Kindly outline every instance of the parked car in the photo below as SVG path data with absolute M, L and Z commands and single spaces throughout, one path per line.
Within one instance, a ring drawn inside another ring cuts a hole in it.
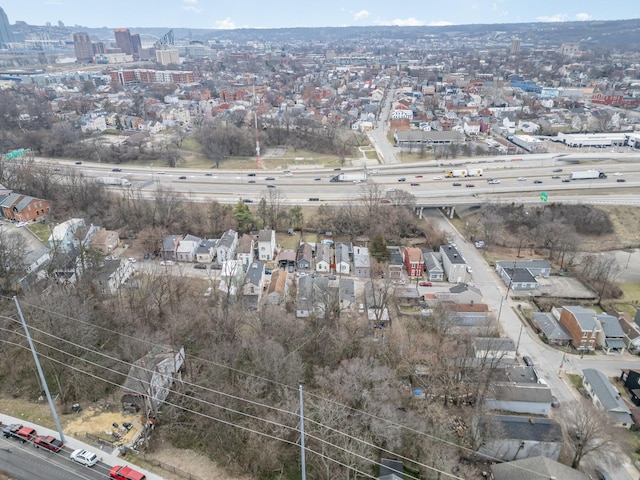
M 208 287 L 205 291 L 204 296 L 206 297 L 210 297 L 212 293 L 212 287 Z
M 94 453 L 84 449 L 79 449 L 73 451 L 70 456 L 72 460 L 85 466 L 90 467 L 94 466 L 98 461 L 98 456 Z
M 205 269 L 208 267 L 204 264 L 196 263 L 194 266 L 195 269 Z
M 43 448 L 55 453 L 59 452 L 63 447 L 64 445 L 62 441 L 52 436 L 40 435 L 42 436 L 36 436 L 33 441 L 35 448 Z
M 467 273 L 472 274 L 473 272 L 473 271 L 472 267 L 467 265 L 466 268 Z
M 613 480 L 613 477 L 606 471 L 600 467 L 596 467 L 595 469 L 595 473 L 598 480 Z
M 431 287 L 433 286 L 432 282 L 428 282 L 424 281 L 419 283 L 419 286 L 426 287 Z
M 522 359 L 526 366 L 534 366 L 534 363 L 531 357 L 526 355 L 523 355 Z
M 552 396 L 551 407 L 556 408 L 558 408 L 560 405 L 560 403 L 558 399 L 555 395 Z
M 137 262 L 136 258 L 132 257 L 129 257 L 128 260 L 130 263 L 135 263 Z
M 170 266 L 174 265 L 174 262 L 171 260 L 164 260 L 166 261 L 161 261 L 160 264 L 162 266 Z
M 30 223 L 22 221 L 16 224 L 16 227 L 19 228 L 26 226 Z
M 474 245 L 475 245 L 476 248 L 484 248 L 485 246 L 485 242 L 481 240 L 480 241 L 476 241 Z
M 121 466 L 115 465 L 110 471 L 110 478 L 117 480 L 146 480 L 146 476 L 138 471 L 134 470 L 127 466 Z

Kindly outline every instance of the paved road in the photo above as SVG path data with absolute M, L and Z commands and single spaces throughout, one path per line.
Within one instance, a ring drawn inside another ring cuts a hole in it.
M 395 96 L 395 89 L 389 89 L 386 93 L 376 126 L 373 130 L 368 132 L 368 136 L 372 145 L 376 150 L 380 159 L 383 164 L 397 164 L 401 163 L 396 154 L 397 149 L 390 144 L 387 138 L 388 126 L 388 121 L 392 103 Z

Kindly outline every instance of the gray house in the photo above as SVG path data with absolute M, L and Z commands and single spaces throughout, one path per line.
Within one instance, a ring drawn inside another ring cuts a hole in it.
M 310 270 L 312 265 L 313 251 L 311 244 L 305 242 L 300 244 L 297 251 L 296 260 L 297 271 L 306 271 Z
M 543 456 L 539 456 L 528 458 L 491 465 L 492 480 L 539 480 L 543 479 L 582 480 L 592 480 L 588 475 L 563 464 Z
M 498 460 L 509 461 L 538 456 L 543 456 L 554 460 L 558 459 L 563 443 L 562 430 L 560 424 L 548 418 L 499 415 L 480 415 L 473 417 L 472 428 L 475 442 L 479 446 L 478 453 Z
M 440 282 L 444 280 L 444 269 L 442 265 L 441 259 L 441 255 L 439 253 L 427 250 L 423 250 L 424 268 L 425 272 L 424 275 L 429 281 L 434 282 Z
M 354 273 L 356 277 L 361 278 L 370 278 L 370 259 L 369 252 L 368 248 L 364 247 L 354 246 L 353 249 L 353 253 Z
M 440 250 L 443 268 L 449 282 L 454 283 L 463 283 L 466 279 L 466 262 L 462 256 L 453 245 L 441 245 Z
M 596 317 L 602 327 L 604 335 L 598 336 L 597 341 L 599 345 L 606 354 L 623 354 L 626 348 L 626 344 L 625 341 L 627 337 L 621 327 L 620 322 L 617 317 L 605 314 L 597 314 Z
M 246 270 L 242 288 L 243 298 L 243 305 L 246 309 L 253 310 L 258 310 L 264 287 L 265 266 L 263 262 L 257 261 L 253 261 Z
M 208 239 L 206 240 L 201 240 L 196 250 L 196 261 L 199 263 L 210 263 L 213 261 L 215 254 L 215 248 L 218 240 Z
M 549 385 L 538 383 L 539 378 L 535 369 L 529 366 L 515 365 L 510 365 L 503 369 L 495 369 L 492 380 L 485 398 L 485 404 L 489 409 L 523 414 L 542 415 L 549 416 L 552 400 L 552 393 Z
M 306 318 L 311 315 L 313 308 L 313 283 L 314 279 L 309 275 L 306 275 L 299 277 L 296 302 L 296 318 Z
M 512 339 L 508 338 L 494 337 L 479 337 L 473 339 L 472 346 L 476 357 L 479 358 L 502 359 L 515 359 L 516 346 Z
M 546 278 L 550 276 L 551 272 L 551 265 L 547 260 L 535 259 L 534 260 L 518 261 L 515 262 L 511 261 L 496 261 L 496 269 L 499 273 L 500 268 L 513 268 L 520 269 L 522 268 L 528 270 L 534 277 L 541 276 Z
M 542 333 L 549 344 L 559 346 L 568 346 L 572 339 L 569 333 L 554 315 L 550 312 L 532 312 L 533 323 Z
M 583 369 L 583 386 L 592 400 L 593 404 L 607 412 L 614 425 L 623 427 L 629 429 L 633 424 L 633 420 L 631 416 L 629 408 L 621 397 L 619 392 L 611 383 L 605 374 L 598 370 L 594 369 Z
M 218 242 L 216 247 L 217 259 L 218 264 L 222 264 L 226 261 L 235 259 L 235 256 L 238 243 L 238 235 L 236 231 L 232 230 L 227 230 L 229 231 L 225 232 Z
M 507 287 L 514 291 L 521 290 L 534 290 L 538 288 L 539 284 L 536 279 L 529 270 L 525 268 L 501 267 L 497 266 L 496 268 L 499 275 L 502 280 Z

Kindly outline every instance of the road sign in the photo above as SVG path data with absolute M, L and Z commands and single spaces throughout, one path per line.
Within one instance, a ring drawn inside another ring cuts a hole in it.
M 9 160 L 13 159 L 18 158 L 26 153 L 26 151 L 23 147 L 22 149 L 14 150 L 6 154 L 6 158 Z
M 541 192 L 540 195 L 540 200 L 544 202 L 547 202 L 548 198 L 548 194 L 545 192 Z

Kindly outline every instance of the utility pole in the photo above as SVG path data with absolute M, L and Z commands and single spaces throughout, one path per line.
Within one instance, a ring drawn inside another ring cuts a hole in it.
M 303 399 L 303 388 L 301 383 L 299 386 L 300 419 L 300 432 L 301 438 L 300 442 L 301 448 L 301 479 L 306 480 L 306 471 L 305 448 L 305 443 L 304 422 Z
M 17 297 L 15 295 L 13 298 L 17 308 L 18 314 L 21 320 L 30 348 L 32 352 L 39 376 L 46 394 L 47 399 L 61 440 L 63 444 L 66 443 L 60 422 L 52 399 L 37 354 L 19 304 Z

